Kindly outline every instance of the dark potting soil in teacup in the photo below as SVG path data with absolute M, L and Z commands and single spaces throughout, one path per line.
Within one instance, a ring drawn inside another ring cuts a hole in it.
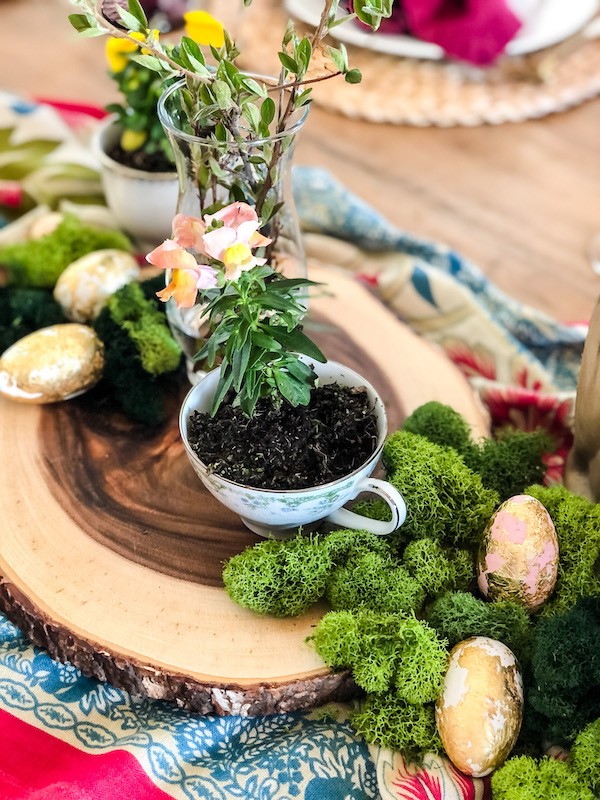
M 285 400 L 276 407 L 269 398 L 260 399 L 251 419 L 226 399 L 214 417 L 197 411 L 191 416 L 188 432 L 189 443 L 200 459 L 214 472 L 220 476 L 238 483 L 259 488 L 296 490 L 325 484 L 350 474 L 364 463 L 375 451 L 378 437 L 377 422 L 370 405 L 368 394 L 364 388 L 343 387 L 337 384 L 328 384 L 312 391 L 310 405 L 293 407 Z

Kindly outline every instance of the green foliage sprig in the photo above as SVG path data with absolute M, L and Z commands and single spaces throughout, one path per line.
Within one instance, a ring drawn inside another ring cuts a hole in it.
M 208 289 L 204 294 L 207 301 L 205 313 L 212 330 L 211 336 L 195 357 L 199 360 L 206 360 L 209 367 L 214 367 L 218 355 L 222 355 L 220 382 L 213 401 L 214 413 L 229 390 L 233 388 L 237 403 L 250 418 L 260 397 L 271 397 L 277 404 L 283 397 L 293 406 L 309 404 L 310 392 L 316 381 L 316 375 L 310 366 L 297 357 L 299 353 L 324 363 L 325 357 L 317 346 L 302 332 L 300 325 L 306 311 L 297 293 L 298 289 L 316 285 L 304 279 L 285 279 L 269 267 L 264 265 L 242 273 L 238 280 L 228 283 L 224 289 Z

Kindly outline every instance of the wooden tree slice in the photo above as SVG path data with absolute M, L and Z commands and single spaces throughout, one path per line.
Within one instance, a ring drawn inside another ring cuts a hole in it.
M 179 398 L 174 394 L 170 420 L 154 433 L 130 424 L 118 414 L 101 413 L 82 398 L 56 406 L 34 407 L 0 401 L 0 440 L 4 457 L 0 469 L 0 496 L 5 526 L 0 544 L 0 606 L 34 643 L 81 668 L 85 673 L 142 696 L 175 701 L 182 707 L 202 713 L 265 714 L 303 708 L 350 695 L 356 689 L 348 673 L 332 673 L 305 641 L 327 608 L 316 606 L 300 618 L 282 620 L 256 615 L 235 605 L 224 592 L 220 579 L 223 561 L 258 539 L 203 489 L 189 465 L 179 439 L 176 416 Z M 328 271 L 314 277 L 327 283 L 333 295 L 316 299 L 311 307 L 311 332 L 329 356 L 361 372 L 379 390 L 388 407 L 391 430 L 419 404 L 435 398 L 451 404 L 471 422 L 477 435 L 484 435 L 488 425 L 466 381 L 446 358 L 405 328 L 362 287 L 345 276 Z

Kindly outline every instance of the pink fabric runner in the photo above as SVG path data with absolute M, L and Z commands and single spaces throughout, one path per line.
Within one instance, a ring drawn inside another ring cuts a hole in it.
M 172 798 L 154 785 L 133 755 L 121 749 L 101 754 L 93 754 L 81 750 L 27 723 L 0 709 L 0 800 L 172 800 Z

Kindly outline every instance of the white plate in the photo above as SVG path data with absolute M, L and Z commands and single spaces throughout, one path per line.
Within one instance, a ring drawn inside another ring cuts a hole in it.
M 509 4 L 525 19 L 524 25 L 514 39 L 508 43 L 505 52 L 510 55 L 522 55 L 554 45 L 581 29 L 600 9 L 600 0 L 509 0 Z M 373 34 L 363 30 L 350 21 L 333 29 L 330 35 L 345 43 L 394 55 L 423 59 L 438 60 L 444 58 L 444 51 L 437 45 L 403 35 Z M 312 26 L 317 26 L 323 6 L 323 0 L 284 0 L 284 5 L 290 15 Z

